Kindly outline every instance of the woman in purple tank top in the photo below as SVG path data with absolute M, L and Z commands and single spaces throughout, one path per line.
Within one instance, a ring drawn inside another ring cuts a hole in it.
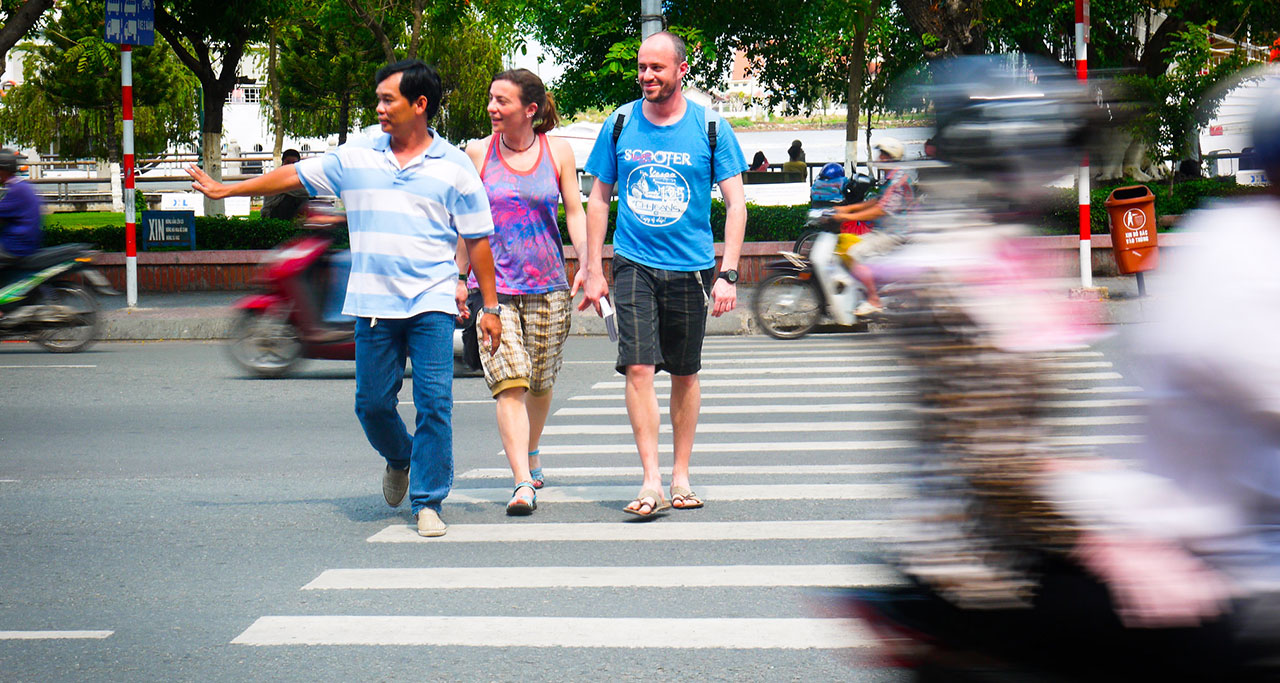
M 530 514 L 536 507 L 536 490 L 545 484 L 537 447 L 549 411 L 554 381 L 562 363 L 562 348 L 570 327 L 570 300 L 585 273 L 580 269 L 569 289 L 556 210 L 563 197 L 568 232 L 575 250 L 585 249 L 585 218 L 572 149 L 565 141 L 545 135 L 559 123 L 554 103 L 539 77 L 524 68 L 500 72 L 491 82 L 488 108 L 493 134 L 469 144 L 466 151 L 483 178 L 496 230 L 490 238 L 503 327 L 500 350 L 494 355 L 481 352 L 486 381 L 497 402 L 498 427 L 516 487 L 507 508 L 507 514 Z M 459 308 L 465 310 L 466 286 L 476 287 L 474 278 L 467 278 L 466 252 L 459 250 Z

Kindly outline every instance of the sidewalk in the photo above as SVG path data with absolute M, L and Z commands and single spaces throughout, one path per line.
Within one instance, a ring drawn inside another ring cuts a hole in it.
M 104 324 L 99 338 L 105 340 L 202 340 L 227 338 L 233 317 L 231 305 L 248 292 L 217 292 L 159 293 L 139 293 L 137 308 L 126 308 L 124 296 L 100 297 L 104 315 Z M 1103 324 L 1130 324 L 1145 321 L 1144 300 L 1138 298 L 1135 277 L 1096 277 L 1093 285 L 1107 288 L 1110 298 L 1103 302 L 1100 308 Z M 754 296 L 754 286 L 740 286 L 738 307 L 720 318 L 708 318 L 707 335 L 737 335 L 758 333 L 751 316 L 751 306 Z M 603 322 L 594 312 L 581 313 L 574 310 L 571 334 L 598 336 L 606 334 Z M 1147 276 L 1148 296 L 1159 296 L 1159 276 L 1153 273 Z M 1063 297 L 1074 284 L 1063 282 Z

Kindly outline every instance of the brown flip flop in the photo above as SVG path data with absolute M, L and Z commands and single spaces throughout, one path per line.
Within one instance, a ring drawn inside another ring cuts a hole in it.
M 647 517 L 659 512 L 661 512 L 671 509 L 671 505 L 663 498 L 660 491 L 652 489 L 643 489 L 632 502 L 637 504 L 635 509 L 628 507 L 624 507 L 622 511 L 641 517 Z M 646 513 L 639 510 L 646 505 L 650 507 L 650 511 Z
M 671 505 L 674 509 L 683 510 L 702 508 L 705 504 L 693 491 L 687 488 L 678 486 L 671 486 Z M 674 505 L 678 501 L 684 504 L 679 506 Z

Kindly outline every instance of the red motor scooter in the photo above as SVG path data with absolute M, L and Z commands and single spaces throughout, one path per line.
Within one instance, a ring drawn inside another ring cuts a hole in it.
M 345 224 L 345 213 L 314 201 L 307 209 L 302 225 L 303 233 L 276 248 L 261 265 L 252 282 L 262 290 L 233 303 L 236 314 L 229 351 L 233 359 L 246 370 L 260 377 L 279 377 L 290 371 L 303 358 L 355 360 L 354 318 L 325 317 L 326 301 L 346 287 L 336 288 L 333 280 L 342 276 L 333 272 L 332 261 L 343 258 L 345 253 L 333 249 L 333 230 Z

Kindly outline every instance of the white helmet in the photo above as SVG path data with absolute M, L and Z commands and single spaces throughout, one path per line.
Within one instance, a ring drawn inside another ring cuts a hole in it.
M 873 149 L 886 154 L 894 161 L 901 161 L 905 153 L 905 148 L 902 142 L 893 137 L 882 137 L 873 145 Z

